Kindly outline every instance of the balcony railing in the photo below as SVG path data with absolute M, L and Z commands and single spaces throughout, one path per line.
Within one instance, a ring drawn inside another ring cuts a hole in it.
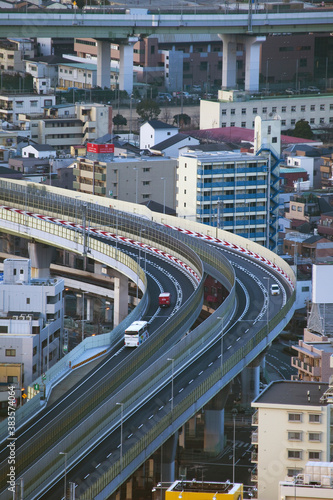
M 252 416 L 252 425 L 258 425 L 258 411 L 256 411 Z
M 258 432 L 252 432 L 251 437 L 251 443 L 253 444 L 257 444 L 258 442 Z

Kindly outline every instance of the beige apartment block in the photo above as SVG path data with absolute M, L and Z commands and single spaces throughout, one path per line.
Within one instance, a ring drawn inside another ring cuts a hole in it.
M 253 463 L 252 480 L 257 484 L 259 500 L 275 500 L 279 498 L 279 482 L 304 473 L 307 461 L 319 462 L 332 461 L 333 455 L 333 443 L 332 439 L 333 425 L 332 400 L 329 393 L 332 389 L 327 383 L 282 380 L 271 383 L 252 403 L 252 407 L 256 409 L 251 422 L 255 428 L 252 434 L 252 441 L 254 448 L 251 459 Z

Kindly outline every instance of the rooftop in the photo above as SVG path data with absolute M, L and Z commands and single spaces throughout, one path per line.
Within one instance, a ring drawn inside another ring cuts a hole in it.
M 253 405 L 260 404 L 298 406 L 322 406 L 323 402 L 319 400 L 329 387 L 328 383 L 320 382 L 292 381 L 281 380 L 279 381 L 274 381 L 254 400 Z

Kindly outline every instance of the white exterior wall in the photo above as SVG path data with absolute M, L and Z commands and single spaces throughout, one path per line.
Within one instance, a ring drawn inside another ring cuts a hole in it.
M 178 217 L 182 217 L 195 222 L 197 218 L 196 214 L 197 204 L 196 200 L 197 188 L 197 173 L 198 163 L 195 157 L 180 156 L 178 160 L 177 177 L 177 213 Z
M 200 102 L 200 129 L 217 128 L 235 126 L 235 127 L 254 128 L 255 115 L 259 115 L 263 119 L 270 119 L 273 115 L 278 114 L 281 119 L 281 130 L 293 128 L 296 122 L 303 119 L 309 122 L 312 128 L 333 123 L 333 110 L 332 95 L 324 94 L 313 96 L 283 96 L 283 98 L 275 98 L 251 99 L 247 101 L 217 101 L 217 102 L 202 100 Z
M 155 129 L 147 122 L 140 127 L 140 149 L 148 149 L 161 142 L 169 138 L 178 133 L 178 129 L 174 127 L 166 128 L 159 129 L 159 128 Z
M 19 126 L 19 114 L 42 114 L 45 106 L 51 106 L 55 105 L 55 96 L 50 94 L 51 95 L 25 94 L 18 94 L 14 96 L 0 95 L 0 102 L 4 103 L 5 107 L 12 107 L 12 109 L 7 109 L 2 106 L 1 111 L 2 116 L 6 115 L 6 120 Z
M 28 158 L 31 153 L 35 158 L 41 159 L 42 158 L 56 157 L 56 151 L 51 150 L 47 151 L 38 151 L 33 145 L 29 145 L 23 148 L 22 149 L 22 155 L 24 158 Z
M 52 360 L 48 362 L 50 367 L 56 362 L 59 356 L 63 325 L 63 301 L 64 279 L 51 279 L 31 280 L 30 259 L 5 259 L 4 264 L 4 280 L 0 285 L 0 326 L 3 333 L 0 333 L 0 340 L 2 348 L 0 352 L 0 378 L 2 382 L 3 370 L 1 370 L 1 364 L 19 363 L 24 365 L 24 383 L 28 384 L 47 369 L 47 353 L 52 354 Z M 6 349 L 15 349 L 15 356 L 6 356 Z M 52 342 L 48 341 L 55 332 L 59 334 Z M 45 347 L 41 348 L 44 341 Z M 36 353 L 32 354 L 35 347 Z
M 163 151 L 164 155 L 169 157 L 178 158 L 180 151 L 179 153 L 180 148 L 184 148 L 187 146 L 191 147 L 191 146 L 200 144 L 200 140 L 193 138 L 189 136 L 185 139 L 167 148 Z
M 304 471 L 306 464 L 309 460 L 309 451 L 321 451 L 321 461 L 329 461 L 329 447 L 327 443 L 327 431 L 329 424 L 327 418 L 329 406 L 296 406 L 257 404 L 252 402 L 252 406 L 258 407 L 258 460 L 257 464 L 258 480 L 258 499 L 263 500 L 274 500 L 278 498 L 279 482 L 284 481 L 287 475 L 288 469 L 296 469 Z M 302 422 L 288 422 L 288 413 L 301 413 Z M 309 442 L 309 432 L 321 433 L 322 442 Z M 321 423 L 309 423 L 309 413 L 321 414 Z M 301 451 L 301 459 L 288 459 L 288 450 Z M 288 439 L 288 432 L 297 432 L 301 432 L 301 441 L 297 441 Z
M 70 87 L 72 86 L 80 88 L 90 88 L 97 85 L 97 66 L 94 68 L 78 68 L 74 66 L 72 67 L 67 64 L 65 65 L 59 65 L 58 70 L 58 82 L 60 86 Z
M 333 265 L 319 265 L 313 264 L 312 269 L 312 303 L 331 304 L 333 303 L 333 289 L 332 285 L 333 279 Z
M 293 167 L 297 167 L 305 169 L 308 174 L 308 179 L 310 183 L 310 188 L 313 188 L 314 166 L 314 158 L 301 156 L 288 156 L 286 160 L 287 160 L 287 165 Z

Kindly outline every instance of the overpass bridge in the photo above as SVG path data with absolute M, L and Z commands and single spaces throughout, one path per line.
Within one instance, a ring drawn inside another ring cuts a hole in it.
M 111 267 L 115 266 L 136 280 L 137 263 L 104 242 L 111 235 L 128 239 L 129 244 L 148 244 L 167 259 L 173 256 L 175 265 L 180 265 L 196 279 L 197 285 L 188 302 L 120 366 L 101 367 L 91 388 L 87 380 L 79 399 L 73 395 L 69 406 L 67 401 L 45 413 L 17 435 L 17 478 L 24 477 L 24 499 L 59 498 L 52 488 L 63 475 L 64 461 L 59 452 L 66 453 L 68 478 L 72 473 L 75 482 L 79 485 L 76 494 L 80 499 L 107 498 L 157 449 L 164 443 L 192 416 L 218 393 L 239 373 L 258 357 L 289 321 L 293 313 L 295 294 L 293 273 L 283 260 L 263 247 L 223 231 L 160 214 L 152 213 L 144 207 L 113 200 L 110 208 L 110 200 L 82 195 L 82 199 L 87 203 L 87 212 L 91 227 L 99 230 L 103 243 L 97 236 L 90 240 L 90 257 Z M 78 238 L 71 227 L 75 218 L 72 194 L 68 191 L 36 185 L 26 185 L 17 181 L 1 181 L 0 229 L 6 232 L 80 252 L 84 251 L 84 232 Z M 207 272 L 224 284 L 230 295 L 213 315 L 194 330 L 189 330 L 202 305 L 203 278 Z M 6 424 L 0 428 L 1 440 L 0 485 L 2 498 L 12 498 L 6 487 L 8 464 Z M 147 299 L 146 292 L 138 307 L 113 333 L 109 343 L 114 343 L 121 338 L 127 323 L 144 313 Z M 93 473 L 86 475 L 83 471 L 89 461 L 89 453 L 95 456 L 105 451 L 106 439 L 109 452 Z M 279 302 L 269 300 L 267 280 L 277 280 L 282 290 Z M 27 412 L 34 412 L 41 406 L 37 397 L 22 408 Z M 170 382 L 176 388 L 177 379 L 187 384 L 170 398 Z M 129 437 L 119 450 L 119 427 Z M 140 286 L 145 289 L 144 271 L 140 269 Z M 16 417 L 19 424 L 21 416 L 19 410 Z M 139 231 L 144 224 L 145 232 Z M 140 417 L 144 424 L 138 424 Z
M 223 43 L 222 88 L 231 88 L 235 86 L 236 48 L 237 42 L 246 44 L 245 90 L 254 91 L 259 90 L 259 62 L 261 45 L 267 34 L 288 33 L 326 33 L 332 31 L 333 9 L 304 9 L 295 13 L 294 9 L 286 13 L 255 12 L 237 13 L 230 12 L 224 13 L 219 10 L 211 12 L 164 12 L 159 9 L 152 12 L 146 9 L 127 9 L 91 13 L 79 10 L 52 12 L 18 12 L 0 11 L 0 37 L 65 37 L 69 38 L 90 37 L 97 40 L 97 84 L 102 88 L 110 86 L 110 75 L 105 70 L 110 64 L 110 41 L 116 42 L 120 45 L 119 88 L 131 93 L 133 88 L 133 45 L 139 38 L 154 34 L 178 34 L 182 33 L 201 34 L 213 33 L 219 35 Z

